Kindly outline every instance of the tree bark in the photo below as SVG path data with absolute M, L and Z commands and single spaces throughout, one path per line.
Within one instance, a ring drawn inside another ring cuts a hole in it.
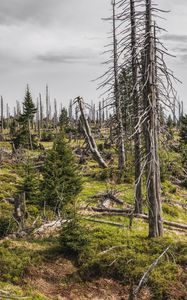
M 163 235 L 163 228 L 162 213 L 160 193 L 160 165 L 158 151 L 158 141 L 157 120 L 158 116 L 157 107 L 156 91 L 155 82 L 155 66 L 154 41 L 153 31 L 152 16 L 152 0 L 146 0 L 146 17 L 145 40 L 145 44 L 144 73 L 144 108 L 147 114 L 144 130 L 146 148 L 147 164 L 146 163 L 147 171 L 147 196 L 149 215 L 149 238 L 161 236 Z
M 137 86 L 138 79 L 137 56 L 136 29 L 135 8 L 135 1 L 131 0 L 130 3 L 131 25 L 131 45 L 132 67 L 132 71 L 133 91 L 133 95 L 132 93 L 133 101 L 134 125 L 135 130 L 134 139 L 134 145 L 135 167 L 135 212 L 138 213 L 142 213 L 142 198 L 141 177 L 141 151 L 140 130 L 140 126 L 138 125 L 139 119 L 139 110 L 140 104 L 138 92 L 138 84 Z
M 122 117 L 121 100 L 119 84 L 118 60 L 118 58 L 117 39 L 116 34 L 116 13 L 115 9 L 116 5 L 116 1 L 112 0 L 113 12 L 113 53 L 114 67 L 113 65 L 114 73 L 114 94 L 116 110 L 116 117 L 118 130 L 117 134 L 118 142 L 118 168 L 120 172 L 119 176 L 122 177 L 125 167 L 125 153 L 124 138 L 124 134 Z
M 1 95 L 1 133 L 3 133 L 4 127 L 4 107 L 3 98 Z

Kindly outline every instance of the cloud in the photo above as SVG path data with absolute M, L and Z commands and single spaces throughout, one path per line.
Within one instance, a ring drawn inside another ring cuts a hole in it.
M 173 51 L 181 53 L 187 53 L 187 47 L 176 47 L 172 49 Z
M 44 23 L 50 23 L 50 22 L 54 17 L 54 13 L 60 9 L 61 7 L 62 2 L 57 0 L 39 0 L 41 1 L 35 0 L 10 0 L 6 1 L 0 1 L 0 24 L 4 24 L 8 25 L 21 23 L 28 22 L 33 23 L 35 22 L 43 24 Z
M 187 42 L 187 35 L 173 34 L 164 34 L 166 35 L 162 35 L 161 38 L 162 39 L 166 41 L 177 42 L 183 42 L 181 43 Z
M 43 54 L 37 56 L 37 59 L 40 61 L 51 63 L 62 63 L 66 64 L 79 63 L 95 63 L 98 58 L 98 53 L 90 50 L 92 49 L 80 49 L 74 48 L 74 51 L 70 50 L 64 50 L 60 53 L 61 52 L 50 52 Z

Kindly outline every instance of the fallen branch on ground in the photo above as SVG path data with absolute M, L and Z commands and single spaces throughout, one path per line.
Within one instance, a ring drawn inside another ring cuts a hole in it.
M 116 203 L 117 204 L 123 205 L 124 203 L 124 201 L 118 198 L 111 192 L 107 192 L 105 193 L 100 193 L 90 197 L 92 199 L 100 199 L 105 201 L 106 200 L 110 200 Z
M 130 299 L 132 300 L 135 299 L 143 286 L 147 281 L 149 277 L 149 276 L 152 272 L 154 269 L 158 264 L 163 256 L 167 253 L 171 246 L 170 244 L 157 259 L 152 263 L 148 269 L 143 275 L 138 285 L 133 291 L 129 298 Z

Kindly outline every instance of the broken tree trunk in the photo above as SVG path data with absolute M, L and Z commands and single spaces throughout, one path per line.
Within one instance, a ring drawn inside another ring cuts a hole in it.
M 18 197 L 17 196 L 14 200 L 14 213 L 13 215 L 17 223 L 18 223 L 21 230 L 23 229 L 25 224 L 25 220 L 27 217 L 26 205 L 25 198 L 25 193 L 20 194 Z
M 135 212 L 138 213 L 142 213 L 142 198 L 141 177 L 141 150 L 140 133 L 139 116 L 140 104 L 138 92 L 138 72 L 137 51 L 137 44 L 136 39 L 137 41 L 136 32 L 136 28 L 135 7 L 135 1 L 131 0 L 130 3 L 131 25 L 131 45 L 132 67 L 132 72 L 133 90 L 132 94 L 133 100 L 134 125 L 134 131 L 135 129 L 134 138 L 134 145 L 135 167 Z
M 79 105 L 81 115 L 81 119 L 82 127 L 84 131 L 85 137 L 88 144 L 90 150 L 94 158 L 98 163 L 101 168 L 107 168 L 107 164 L 106 163 L 102 157 L 99 151 L 98 150 L 96 143 L 92 135 L 90 127 L 88 122 L 85 116 L 83 106 L 83 102 L 82 98 L 78 97 L 76 98 L 77 102 Z

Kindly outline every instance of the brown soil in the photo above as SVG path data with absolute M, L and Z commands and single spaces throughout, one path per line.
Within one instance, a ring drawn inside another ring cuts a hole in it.
M 59 257 L 54 260 L 49 262 L 47 261 L 41 266 L 39 268 L 33 267 L 28 270 L 27 277 L 27 283 L 34 289 L 53 300 L 85 300 L 89 299 L 94 300 L 128 300 L 129 290 L 129 286 L 124 286 L 112 280 L 107 279 L 103 279 L 95 280 L 91 282 L 82 282 L 76 283 L 71 280 L 69 276 L 77 271 L 76 269 L 70 261 L 65 259 L 61 257 Z M 152 299 L 148 290 L 144 289 L 138 299 L 147 300 Z

